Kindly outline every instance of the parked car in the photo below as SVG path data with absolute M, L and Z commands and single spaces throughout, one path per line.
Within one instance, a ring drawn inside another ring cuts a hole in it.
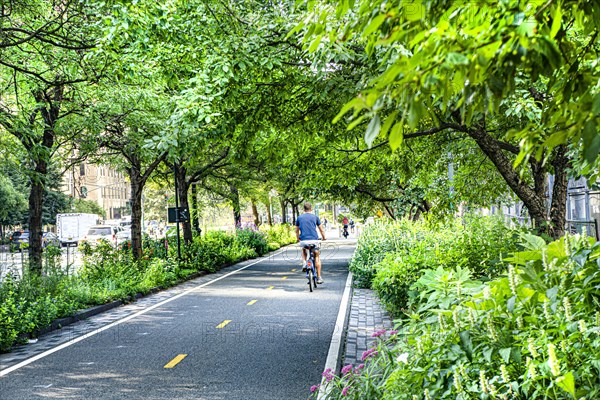
M 87 233 L 82 241 L 82 242 L 86 242 L 91 245 L 95 245 L 103 241 L 110 243 L 113 245 L 117 245 L 117 234 L 121 229 L 120 227 L 107 225 L 97 225 L 89 228 Z
M 52 232 L 44 232 L 42 238 L 42 245 L 45 249 L 47 246 L 51 246 L 60 247 L 61 245 L 58 235 Z
M 19 250 L 23 247 L 25 247 L 22 245 L 28 245 L 29 243 L 29 232 L 28 230 L 25 230 L 21 231 L 16 231 L 11 234 L 9 238 L 10 242 L 10 244 L 14 246 L 15 248 Z
M 132 235 L 131 229 L 124 229 L 120 231 L 117 234 L 116 238 L 117 244 L 121 244 L 123 243 L 131 240 L 131 233 Z

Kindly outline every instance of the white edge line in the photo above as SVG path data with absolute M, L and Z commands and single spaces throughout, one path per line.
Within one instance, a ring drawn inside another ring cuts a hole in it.
M 210 281 L 190 289 L 171 298 L 165 300 L 138 312 L 91 332 L 71 340 L 56 347 L 39 354 L 3 370 L 0 370 L 0 377 L 6 376 L 12 372 L 70 346 L 118 325 L 128 321 L 173 301 L 211 284 L 248 268 L 259 263 L 269 259 L 274 256 L 281 254 L 284 250 L 283 250 L 260 259 L 236 270 L 214 279 Z
M 330 344 L 328 355 L 326 361 L 324 370 L 330 368 L 335 373 L 337 373 L 336 369 L 338 364 L 338 360 L 343 343 L 343 335 L 345 326 L 345 322 L 349 305 L 353 274 L 349 271 L 337 318 L 336 323 Z M 325 385 L 325 378 L 322 379 L 317 398 L 319 400 L 325 400 L 330 390 L 329 386 Z

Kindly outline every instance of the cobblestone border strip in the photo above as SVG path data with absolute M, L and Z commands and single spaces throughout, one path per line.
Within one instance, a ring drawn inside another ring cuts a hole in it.
M 339 371 L 341 366 L 345 339 L 348 326 L 348 319 L 350 310 L 349 306 L 351 302 L 352 292 L 353 274 L 349 270 L 348 274 L 334 330 L 330 344 L 329 350 L 325 365 L 325 370 L 330 369 L 336 373 Z M 319 389 L 318 400 L 327 399 L 328 391 L 322 381 Z

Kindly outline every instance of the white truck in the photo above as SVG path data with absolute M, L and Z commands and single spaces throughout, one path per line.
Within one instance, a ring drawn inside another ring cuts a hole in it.
M 94 214 L 78 213 L 66 213 L 62 214 L 57 214 L 57 234 L 62 246 L 77 245 L 80 240 L 84 238 L 90 227 L 98 224 L 98 215 Z

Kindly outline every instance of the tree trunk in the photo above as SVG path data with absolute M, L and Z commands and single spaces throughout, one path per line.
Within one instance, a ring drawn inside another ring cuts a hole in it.
M 271 211 L 271 202 L 269 198 L 265 204 L 267 212 L 267 221 L 270 227 L 271 226 L 273 225 L 273 223 Z
M 233 210 L 234 224 L 235 228 L 240 229 L 241 227 L 241 209 L 240 204 L 239 191 L 236 186 L 232 184 L 230 185 L 231 201 Z
M 284 199 L 280 199 L 280 203 L 282 216 L 282 224 L 286 224 L 287 222 L 287 215 L 286 202 Z
M 536 227 L 542 232 L 549 232 L 550 222 L 546 210 L 546 200 L 545 195 L 540 192 L 543 187 L 540 177 L 541 171 L 534 171 L 534 179 L 536 188 L 532 189 L 528 184 L 521 179 L 518 172 L 514 169 L 512 161 L 505 155 L 495 139 L 486 132 L 481 130 L 470 130 L 468 133 L 476 142 L 479 147 L 495 166 L 508 185 L 523 203 L 527 209 Z
M 291 201 L 292 215 L 292 225 L 295 225 L 297 217 L 296 208 L 296 206 Z
M 563 237 L 566 223 L 566 208 L 568 189 L 568 177 L 567 170 L 570 166 L 570 161 L 567 155 L 567 150 L 566 146 L 562 145 L 555 149 L 556 154 L 552 162 L 554 169 L 554 181 L 552 193 L 552 198 L 550 210 L 550 219 L 552 223 L 550 235 L 554 238 Z
M 142 178 L 140 172 L 140 165 L 135 165 L 137 166 L 128 168 L 128 172 L 130 180 L 131 192 L 131 249 L 133 258 L 136 260 L 140 259 L 142 255 L 142 228 L 141 224 L 142 216 L 142 193 L 143 187 Z
M 29 240 L 29 266 L 31 271 L 41 275 L 42 267 L 42 257 L 43 213 L 44 191 L 47 173 L 47 169 L 55 142 L 55 131 L 54 129 L 59 118 L 61 103 L 63 98 L 64 88 L 62 85 L 56 85 L 47 93 L 40 90 L 33 91 L 33 95 L 37 102 L 44 105 L 39 110 L 45 125 L 40 145 L 41 149 L 33 151 L 31 143 L 25 144 L 35 163 L 35 172 L 31 180 L 31 190 L 29 198 L 29 218 L 28 222 L 30 235 Z
M 31 189 L 29 197 L 29 217 L 28 221 L 29 235 L 29 265 L 30 271 L 37 275 L 41 275 L 42 267 L 42 243 L 41 239 L 43 234 L 42 229 L 43 222 L 42 219 L 44 195 L 44 183 L 47 171 L 47 165 L 45 161 L 38 161 L 35 170 L 35 174 L 31 182 Z
M 177 165 L 176 172 L 177 170 L 176 176 L 178 187 L 179 207 L 184 208 L 189 210 L 189 203 L 188 196 L 190 184 L 187 178 L 187 169 L 182 165 Z M 189 244 L 193 241 L 193 236 L 191 224 L 190 220 L 185 222 L 181 222 L 183 232 L 184 244 Z
M 192 194 L 191 203 L 191 208 L 190 212 L 192 220 L 192 225 L 195 232 L 199 235 L 201 234 L 200 225 L 200 215 L 198 207 L 198 200 L 197 185 L 193 184 L 191 190 Z
M 257 228 L 260 224 L 260 220 L 258 211 L 255 199 L 251 199 L 251 203 L 252 211 L 254 219 L 254 224 Z
M 293 225 L 295 225 L 297 217 L 298 218 L 300 214 L 299 208 L 299 204 L 303 201 L 298 202 L 300 203 L 294 204 L 293 208 L 294 206 L 295 219 L 294 217 Z

